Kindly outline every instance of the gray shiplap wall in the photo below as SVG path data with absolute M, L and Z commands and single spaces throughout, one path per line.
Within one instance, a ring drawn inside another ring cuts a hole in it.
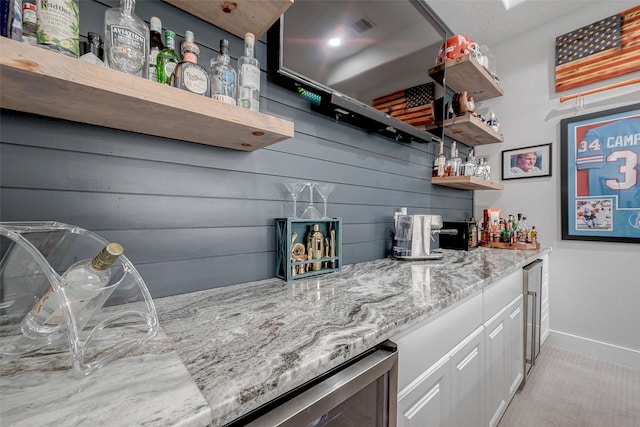
M 406 205 L 411 213 L 440 213 L 445 220 L 461 220 L 471 215 L 473 193 L 431 185 L 430 176 L 435 148 L 433 144 L 401 144 L 335 121 L 311 111 L 306 100 L 266 79 L 266 36 L 257 45 L 257 56 L 263 65 L 261 111 L 295 121 L 295 138 L 249 153 L 173 140 L 26 114 L 2 109 L 0 119 L 0 221 L 53 220 L 78 225 L 124 245 L 126 253 L 139 270 L 154 298 L 274 277 L 275 252 L 274 218 L 287 216 L 293 208 L 281 181 L 290 178 L 335 182 L 337 187 L 329 199 L 329 215 L 343 217 L 343 261 L 347 264 L 386 257 L 391 244 L 389 236 L 394 209 Z M 146 21 L 154 14 L 162 18 L 163 26 L 183 35 L 185 29 L 192 29 L 202 50 L 199 64 L 207 66 L 221 37 L 229 38 L 234 62 L 242 51 L 242 40 L 158 0 L 137 2 L 136 13 Z M 94 30 L 102 31 L 104 8 L 115 3 L 81 0 L 81 35 Z M 300 212 L 308 200 L 307 192 L 299 206 Z

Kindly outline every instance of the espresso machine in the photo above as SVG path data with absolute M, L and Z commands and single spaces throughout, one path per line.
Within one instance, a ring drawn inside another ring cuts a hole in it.
M 397 215 L 395 222 L 395 233 L 393 241 L 393 246 L 392 257 L 399 260 L 437 260 L 442 259 L 443 253 L 439 251 L 439 234 L 445 234 L 454 235 L 459 232 L 455 229 L 443 229 L 443 222 L 440 215 Z

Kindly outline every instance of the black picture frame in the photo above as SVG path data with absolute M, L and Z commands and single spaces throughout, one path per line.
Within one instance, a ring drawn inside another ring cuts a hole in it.
M 569 118 L 561 120 L 561 218 L 563 240 L 603 241 L 608 242 L 640 243 L 640 103 Z
M 545 177 L 552 175 L 552 143 L 524 147 L 508 150 L 502 150 L 502 180 L 530 178 Z M 531 159 L 534 164 L 526 160 Z M 520 164 L 521 160 L 524 163 Z

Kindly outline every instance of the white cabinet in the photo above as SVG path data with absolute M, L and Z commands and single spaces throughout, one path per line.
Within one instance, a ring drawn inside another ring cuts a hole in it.
M 509 381 L 509 393 L 510 399 L 515 394 L 521 383 L 524 377 L 524 333 L 523 329 L 524 325 L 524 297 L 520 294 L 509 306 L 508 312 L 509 314 L 510 338 L 510 372 L 508 377 Z
M 507 406 L 523 379 L 524 367 L 523 295 L 521 294 L 484 324 L 486 356 L 487 361 L 485 383 L 486 391 L 487 421 L 484 425 L 496 426 L 505 411 Z
M 450 352 L 451 377 L 451 426 L 458 427 L 464 427 L 476 425 L 478 421 L 484 419 L 483 380 L 485 369 L 484 360 L 483 327 L 481 326 Z
M 399 393 L 398 400 L 398 427 L 422 427 L 427 426 L 444 427 L 449 425 L 450 403 L 450 364 L 449 355 L 447 354 L 428 369 L 413 382 Z
M 510 354 L 508 354 L 510 335 L 509 337 L 508 311 L 506 307 L 485 323 L 485 337 L 487 366 L 486 391 L 489 426 L 496 426 L 507 405 L 507 397 L 505 393 L 507 385 L 510 368 L 507 361 L 510 361 Z
M 496 425 L 522 380 L 524 364 L 522 272 L 518 270 L 488 286 L 481 292 L 449 308 L 423 323 L 391 339 L 398 344 L 399 366 L 398 425 L 403 427 L 426 426 L 463 426 Z

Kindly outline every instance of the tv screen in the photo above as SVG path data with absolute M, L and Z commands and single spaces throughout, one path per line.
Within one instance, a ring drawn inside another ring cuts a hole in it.
M 376 128 L 395 136 L 401 135 L 408 139 L 430 140 L 431 135 L 421 129 L 433 117 L 432 100 L 442 96 L 443 89 L 428 76 L 427 70 L 434 65 L 440 48 L 447 35 L 446 30 L 423 0 L 344 0 L 338 1 L 296 0 L 270 31 L 268 41 L 270 71 L 284 78 L 279 80 L 308 98 L 312 103 L 324 108 L 325 112 L 356 121 L 368 128 Z

